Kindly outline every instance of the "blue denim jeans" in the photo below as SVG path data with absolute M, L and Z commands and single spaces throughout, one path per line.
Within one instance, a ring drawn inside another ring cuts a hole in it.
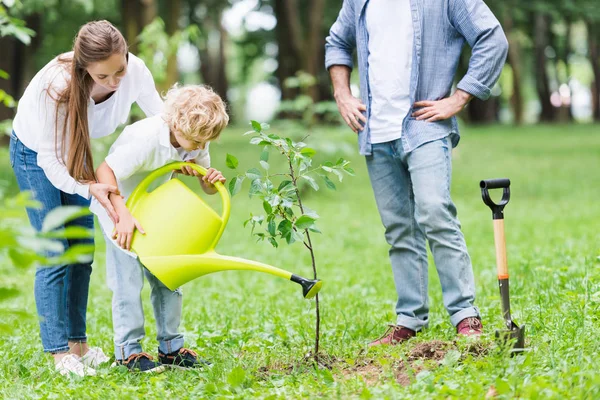
M 114 333 L 114 351 L 116 360 L 125 360 L 131 355 L 142 351 L 141 341 L 145 335 L 143 306 L 141 296 L 145 274 L 151 288 L 151 299 L 157 326 L 157 339 L 159 343 L 159 350 L 163 353 L 170 353 L 183 347 L 184 341 L 183 335 L 178 332 L 182 313 L 182 293 L 180 289 L 171 291 L 153 275 L 136 259 L 124 252 L 105 236 L 107 283 L 113 293 L 112 304 L 113 327 Z
M 44 351 L 54 353 L 66 352 L 69 350 L 68 341 L 86 342 L 86 315 L 90 277 L 92 269 L 91 263 L 47 267 L 43 266 L 36 269 L 34 292 L 40 326 L 41 337 Z M 27 213 L 31 224 L 36 231 L 40 231 L 46 215 L 57 206 L 74 206 L 89 207 L 89 201 L 77 195 L 64 193 L 52 185 L 41 168 L 37 164 L 37 153 L 22 144 L 13 132 L 11 136 L 9 151 L 11 164 L 21 191 L 31 191 L 33 198 L 42 204 L 40 209 L 27 208 Z M 67 226 L 80 226 L 94 230 L 93 216 L 91 214 L 67 223 Z M 79 243 L 93 244 L 93 238 L 61 240 L 65 250 Z M 43 255 L 48 257 L 58 255 L 48 252 Z
M 472 266 L 457 216 L 457 210 L 450 197 L 452 140 L 448 137 L 427 143 L 408 153 L 403 150 L 402 139 L 380 144 L 373 144 L 373 154 L 366 157 L 367 166 L 377 205 L 385 230 L 385 235 L 390 247 L 389 253 L 398 299 L 396 307 L 397 324 L 416 331 L 428 325 L 428 259 L 426 245 L 428 240 L 442 286 L 444 304 L 455 327 L 463 318 L 479 316 L 479 310 L 474 306 L 475 292 Z

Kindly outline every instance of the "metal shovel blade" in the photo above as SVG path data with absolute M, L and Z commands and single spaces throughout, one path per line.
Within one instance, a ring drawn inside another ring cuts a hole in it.
M 496 332 L 496 339 L 503 345 L 507 345 L 512 343 L 511 355 L 519 354 L 525 351 L 525 324 L 520 327 L 516 325 L 512 320 L 511 322 L 511 329 L 502 331 L 498 330 Z

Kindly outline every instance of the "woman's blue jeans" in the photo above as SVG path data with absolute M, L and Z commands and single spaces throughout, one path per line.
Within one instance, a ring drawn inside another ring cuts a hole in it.
M 58 353 L 69 351 L 68 341 L 86 342 L 86 316 L 91 269 L 91 263 L 56 266 L 41 266 L 36 271 L 34 292 L 39 320 L 42 343 L 45 352 Z M 41 205 L 39 209 L 28 208 L 27 212 L 31 225 L 39 232 L 46 216 L 54 208 L 67 205 L 74 206 L 89 207 L 89 201 L 75 194 L 64 193 L 52 185 L 41 168 L 37 164 L 37 153 L 22 144 L 13 131 L 10 141 L 10 162 L 15 174 L 21 191 L 31 191 L 33 199 L 37 200 Z M 80 226 L 93 230 L 93 218 L 91 214 L 67 223 L 67 226 Z M 84 239 L 62 239 L 64 250 L 79 243 L 93 244 L 93 237 Z M 57 255 L 50 253 L 44 253 L 47 257 Z

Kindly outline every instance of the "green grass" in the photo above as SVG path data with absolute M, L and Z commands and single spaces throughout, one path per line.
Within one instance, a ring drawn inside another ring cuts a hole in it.
M 430 265 L 431 326 L 415 340 L 395 348 L 366 349 L 365 344 L 379 335 L 394 319 L 395 292 L 383 232 L 368 179 L 364 159 L 357 154 L 351 131 L 331 129 L 316 132 L 308 141 L 325 159 L 350 158 L 357 176 L 346 178 L 336 191 L 323 190 L 306 196 L 304 202 L 322 216 L 318 223 L 324 234 L 313 237 L 320 277 L 325 283 L 321 293 L 322 325 L 321 350 L 331 357 L 330 368 L 315 368 L 301 361 L 313 346 L 314 302 L 303 300 L 298 286 L 266 274 L 247 272 L 224 272 L 202 277 L 184 286 L 184 313 L 182 328 L 188 345 L 215 364 L 208 371 L 170 371 L 158 376 L 132 375 L 120 369 L 102 368 L 98 377 L 79 379 L 55 376 L 49 356 L 42 354 L 33 296 L 33 271 L 16 271 L 0 259 L 3 283 L 20 288 L 23 294 L 2 307 L 27 308 L 30 318 L 4 320 L 15 328 L 0 341 L 0 392 L 4 398 L 252 398 L 484 398 L 492 386 L 500 398 L 599 398 L 600 306 L 600 209 L 598 205 L 600 182 L 600 136 L 598 126 L 563 126 L 464 128 L 461 143 L 454 153 L 453 193 L 474 267 L 478 302 L 487 332 L 476 352 L 466 340 L 457 341 L 442 304 L 440 287 L 434 267 Z M 512 358 L 494 345 L 493 331 L 503 327 L 496 278 L 491 213 L 481 200 L 478 183 L 481 178 L 510 177 L 513 197 L 505 212 L 513 313 L 518 324 L 527 324 L 527 354 Z M 233 199 L 232 217 L 217 250 L 222 253 L 265 262 L 310 277 L 310 257 L 300 244 L 273 249 L 268 243 L 255 243 L 241 222 L 261 206 L 241 193 Z M 88 333 L 91 343 L 111 353 L 112 335 L 110 308 L 111 292 L 106 288 L 102 238 L 98 238 L 88 312 Z M 244 130 L 232 128 L 211 149 L 214 167 L 223 168 L 227 151 L 239 157 L 241 168 L 255 167 L 259 150 L 240 135 Z M 145 351 L 156 354 L 154 318 L 147 300 Z M 422 346 L 436 340 L 450 343 L 434 359 L 417 357 Z M 0 179 L 13 180 L 4 149 L 0 150 Z M 144 289 L 144 299 L 149 299 L 148 287 Z

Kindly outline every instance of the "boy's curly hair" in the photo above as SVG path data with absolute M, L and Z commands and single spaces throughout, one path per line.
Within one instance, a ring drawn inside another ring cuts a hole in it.
M 229 119 L 224 101 L 210 87 L 202 85 L 193 85 L 181 86 L 175 85 L 166 93 L 164 107 L 163 118 L 171 130 L 178 130 L 186 139 L 207 142 L 217 139 L 223 129 L 227 126 Z

